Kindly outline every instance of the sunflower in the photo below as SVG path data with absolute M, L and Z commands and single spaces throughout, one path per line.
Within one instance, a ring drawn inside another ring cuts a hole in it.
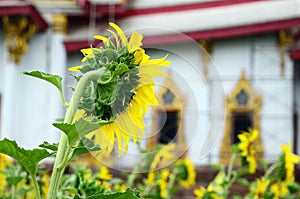
M 79 109 L 83 110 L 86 117 L 91 117 L 101 120 L 110 121 L 110 123 L 103 126 L 90 134 L 95 136 L 95 142 L 99 144 L 102 150 L 106 150 L 109 154 L 113 150 L 114 144 L 117 141 L 120 156 L 123 151 L 128 151 L 128 143 L 132 137 L 135 144 L 144 133 L 144 123 L 143 118 L 148 109 L 148 105 L 157 105 L 157 100 L 154 94 L 154 88 L 155 84 L 153 78 L 155 76 L 165 76 L 166 74 L 159 69 L 168 66 L 171 62 L 166 60 L 166 56 L 159 59 L 151 59 L 141 47 L 143 36 L 134 30 L 129 40 L 119 26 L 113 23 L 109 23 L 112 29 L 107 31 L 114 37 L 114 43 L 108 37 L 97 35 L 94 38 L 101 40 L 105 46 L 97 48 L 93 47 L 81 50 L 84 56 L 82 62 L 87 63 L 82 66 L 76 66 L 68 69 L 72 71 L 79 71 L 84 74 L 84 73 L 104 67 L 105 71 L 97 83 L 91 82 L 86 91 L 79 105 Z M 80 79 L 80 75 L 74 78 Z
M 280 188 L 278 184 L 272 184 L 270 188 L 270 189 L 273 194 L 273 199 L 279 199 L 281 193 L 280 192 Z
M 101 166 L 101 168 L 98 173 L 98 176 L 97 177 L 104 181 L 111 180 L 112 178 L 112 176 L 109 170 L 106 166 Z
M 196 175 L 195 168 L 193 164 L 188 158 L 184 158 L 184 159 L 178 161 L 177 165 L 178 177 L 178 182 L 181 186 L 185 188 L 189 188 L 195 184 Z
M 250 128 L 249 132 L 244 132 L 238 135 L 239 140 L 240 138 L 240 142 L 238 145 L 239 151 L 240 149 L 240 154 L 242 158 L 243 161 L 244 159 L 249 168 L 249 172 L 251 173 L 255 173 L 257 166 L 256 159 L 255 161 L 255 156 L 254 143 L 257 138 L 259 133 L 258 130 L 253 129 L 252 131 Z
M 4 154 L 0 153 L 0 170 L 5 170 L 7 169 L 7 165 L 9 165 L 13 163 L 13 162 L 9 157 Z M 6 182 L 5 178 L 6 180 L 5 174 L 1 173 L 0 174 L 0 194 L 1 196 L 3 189 L 4 191 L 6 184 Z
M 284 144 L 280 147 L 282 147 L 284 158 L 285 176 L 285 181 L 288 182 L 294 182 L 295 178 L 294 177 L 294 170 L 295 164 L 296 164 L 300 161 L 300 157 L 292 153 L 291 152 L 291 146 L 289 145 L 284 145 Z
M 170 173 L 168 169 L 163 169 L 161 172 L 161 174 L 159 180 L 158 179 L 157 184 L 159 188 L 159 193 L 160 197 L 165 198 L 167 198 L 168 193 L 167 188 L 168 190 L 168 180 Z
M 193 191 L 193 192 L 196 197 L 196 199 L 224 199 L 223 197 L 218 195 L 216 192 L 215 190 L 214 192 L 214 188 L 211 184 L 206 188 L 203 186 L 201 186 Z
M 267 190 L 268 187 L 270 183 L 270 180 L 268 179 L 266 179 L 262 177 L 263 178 L 257 179 L 256 180 L 254 194 L 254 198 L 259 199 L 259 198 L 263 198 L 264 194 Z

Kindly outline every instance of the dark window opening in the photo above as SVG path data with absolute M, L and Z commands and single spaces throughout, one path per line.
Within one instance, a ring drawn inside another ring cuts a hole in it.
M 231 144 L 234 144 L 239 142 L 239 140 L 238 136 L 241 132 L 242 131 L 247 131 L 248 133 L 248 129 L 253 127 L 253 113 L 251 112 L 234 112 L 232 115 L 233 127 Z
M 158 139 L 159 143 L 166 144 L 170 143 L 171 142 L 176 142 L 176 136 L 178 129 L 178 111 L 167 111 L 164 113 L 158 112 L 159 118 L 159 119 L 161 123 L 160 127 L 161 127 L 159 134 L 159 138 Z M 162 118 L 163 116 L 164 114 L 166 118 Z

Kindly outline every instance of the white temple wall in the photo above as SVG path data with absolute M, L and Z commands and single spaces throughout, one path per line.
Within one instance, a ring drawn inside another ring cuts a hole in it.
M 242 71 L 245 71 L 248 78 L 256 92 L 262 96 L 263 102 L 261 113 L 261 134 L 265 152 L 265 158 L 270 161 L 273 161 L 281 151 L 281 144 L 290 142 L 292 144 L 293 135 L 292 122 L 292 62 L 287 55 L 285 61 L 285 72 L 282 76 L 280 73 L 280 64 L 279 53 L 277 47 L 277 39 L 276 35 L 263 35 L 263 36 L 239 38 L 214 42 L 214 49 L 213 58 L 223 80 L 224 89 L 226 94 L 230 93 L 240 77 Z M 217 153 L 220 147 L 217 147 L 213 153 Z
M 4 52 L 5 48 L 0 48 L 0 96 L 2 92 L 4 86 L 3 85 L 3 81 L 4 65 Z M 2 31 L 0 31 L 0 40 L 1 46 L 2 46 L 6 45 L 4 43 L 4 35 Z
M 15 74 L 14 78 L 15 84 L 13 92 L 9 91 L 10 86 L 3 84 L 2 95 L 11 95 L 12 102 L 8 104 L 4 101 L 2 101 L 2 114 L 1 119 L 3 123 L 1 127 L 1 138 L 5 137 L 16 140 L 21 147 L 30 148 L 36 147 L 44 141 L 53 142 L 57 142 L 59 134 L 52 124 L 55 120 L 63 117 L 62 113 L 63 107 L 52 104 L 55 94 L 59 99 L 59 93 L 54 86 L 42 80 L 20 74 L 25 71 L 41 70 L 39 71 L 51 72 L 51 59 L 50 55 L 51 43 L 51 34 L 47 33 L 37 33 L 30 39 L 28 52 L 22 56 L 19 64 L 14 66 L 9 64 L 7 60 L 7 55 L 5 50 L 4 66 L 5 66 L 3 75 L 1 79 L 5 79 L 3 76 L 8 74 L 7 71 L 12 69 L 8 67 L 15 67 Z M 53 111 L 54 110 L 58 113 L 53 115 Z M 13 121 L 11 118 L 11 114 L 13 114 Z

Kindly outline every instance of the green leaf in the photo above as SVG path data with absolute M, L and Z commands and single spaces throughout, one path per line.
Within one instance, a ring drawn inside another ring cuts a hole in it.
M 30 173 L 31 176 L 36 175 L 38 163 L 42 160 L 52 155 L 52 153 L 49 153 L 47 150 L 43 149 L 39 149 L 27 150 L 18 146 L 16 142 L 5 138 L 5 139 L 0 141 L 0 153 L 3 153 L 15 159 L 21 165 Z
M 74 187 L 65 187 L 67 188 L 62 188 L 62 191 L 74 194 L 78 194 L 78 190 Z
M 250 186 L 250 183 L 247 179 L 243 178 L 239 178 L 235 181 L 238 183 L 244 186 L 248 186 L 246 187 Z
M 92 121 L 88 121 L 82 118 L 81 118 L 72 124 L 64 123 L 54 123 L 53 125 L 57 128 L 64 132 L 67 135 L 69 144 L 72 145 L 80 138 L 78 137 L 82 137 L 95 130 L 101 127 L 102 125 L 110 123 L 111 122 L 105 121 L 96 121 L 98 122 Z
M 249 170 L 247 169 L 239 169 L 241 170 L 237 170 L 232 172 L 234 176 L 235 175 L 238 177 L 244 175 L 249 174 Z
M 61 76 L 52 74 L 39 71 L 34 71 L 28 72 L 24 71 L 23 74 L 34 77 L 44 80 L 50 83 L 56 87 L 59 91 L 61 98 L 62 102 L 66 108 L 68 105 L 68 104 L 65 99 L 63 94 L 62 83 L 62 78 Z
M 73 145 L 78 139 L 79 137 L 75 124 L 61 123 L 53 123 L 53 127 L 54 126 L 62 131 L 67 135 L 68 139 L 68 141 L 69 145 Z
M 21 176 L 13 176 L 11 177 L 7 177 L 6 180 L 7 182 L 15 186 L 17 186 L 17 184 L 24 178 Z
M 259 162 L 260 162 L 264 169 L 265 170 L 267 170 L 268 166 L 268 162 L 264 159 L 260 159 Z
M 225 170 L 225 166 L 224 165 L 216 164 L 211 164 L 208 166 L 216 169 L 220 171 L 224 171 Z
M 38 78 L 42 79 L 52 84 L 61 92 L 62 92 L 62 77 L 58 75 L 55 75 L 39 71 L 37 71 L 25 72 L 27 71 L 23 72 L 23 74 Z
M 139 192 L 135 190 L 128 189 L 124 192 L 107 193 L 99 194 L 87 197 L 84 199 L 100 199 L 98 198 L 105 199 L 142 199 Z M 74 199 L 79 199 L 79 198 L 75 196 Z
M 57 152 L 58 148 L 58 144 L 56 143 L 51 144 L 46 141 L 45 142 L 39 145 L 39 147 L 43 148 L 44 149 L 50 150 L 54 152 Z

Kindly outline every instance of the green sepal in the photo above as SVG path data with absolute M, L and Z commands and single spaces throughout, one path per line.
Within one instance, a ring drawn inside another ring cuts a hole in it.
M 73 149 L 70 156 L 70 159 L 67 161 L 70 162 L 76 158 L 77 157 L 86 153 L 97 151 L 101 150 L 100 146 L 95 144 L 93 139 L 89 139 L 85 137 L 82 137 L 80 141 L 77 146 Z
M 106 84 L 110 82 L 111 81 L 113 77 L 110 71 L 111 70 L 105 70 L 103 74 L 101 76 L 98 81 L 98 83 L 102 84 Z
M 6 139 L 0 141 L 0 153 L 6 154 L 7 155 L 13 158 L 28 171 L 31 176 L 32 176 L 36 175 L 38 163 L 42 160 L 46 158 L 51 156 L 53 154 L 44 149 L 37 149 L 29 150 L 19 147 L 16 142 L 5 138 Z
M 139 192 L 135 190 L 129 189 L 128 189 L 124 192 L 106 193 L 99 194 L 87 197 L 84 198 L 87 199 L 100 199 L 98 198 L 105 199 L 142 199 L 142 198 Z M 80 199 L 82 198 L 77 195 L 73 198 L 76 199 Z

